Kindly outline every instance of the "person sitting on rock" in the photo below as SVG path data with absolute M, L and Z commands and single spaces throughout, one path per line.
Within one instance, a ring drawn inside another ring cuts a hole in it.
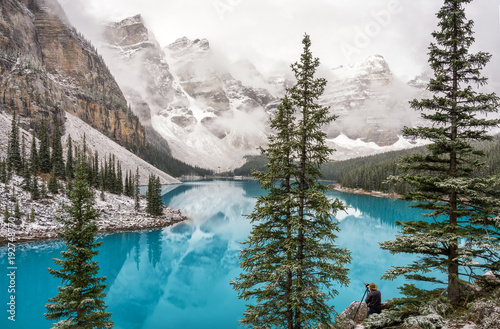
M 369 284 L 366 284 L 366 287 L 371 290 L 370 291 L 367 296 L 366 301 L 368 307 L 367 318 L 368 318 L 370 314 L 375 314 L 373 313 L 380 314 L 381 312 L 381 292 L 377 290 L 378 288 L 376 284 L 372 283 Z

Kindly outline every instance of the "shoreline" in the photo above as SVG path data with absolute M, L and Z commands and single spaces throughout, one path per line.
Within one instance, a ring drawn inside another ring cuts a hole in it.
M 391 193 L 376 191 L 367 191 L 360 188 L 354 189 L 356 188 L 348 188 L 344 187 L 339 184 L 333 184 L 333 189 L 336 191 L 348 193 L 364 195 L 368 195 L 378 197 L 384 197 L 388 198 L 401 199 L 403 196 L 395 193 Z
M 134 218 L 130 218 L 123 220 L 122 218 L 109 220 L 97 220 L 98 230 L 96 234 L 110 234 L 124 232 L 140 231 L 152 229 L 157 229 L 171 226 L 184 221 L 189 218 L 181 214 L 180 210 L 173 210 L 165 207 L 163 216 L 159 217 L 150 217 L 142 213 L 138 213 Z M 63 227 L 62 223 L 59 227 L 51 227 L 49 231 L 35 231 L 27 229 L 22 223 L 19 225 L 12 224 L 15 231 L 13 231 L 11 237 L 7 236 L 0 236 L 0 247 L 13 243 L 23 243 L 40 241 L 53 240 L 59 239 L 58 233 L 62 231 Z
M 62 232 L 63 224 L 56 218 L 64 218 L 68 216 L 63 207 L 71 202 L 62 190 L 58 193 L 54 194 L 49 193 L 40 199 L 32 200 L 30 193 L 22 188 L 22 178 L 15 175 L 9 183 L 5 185 L 0 194 L 0 209 L 5 211 L 0 222 L 0 246 L 16 243 L 44 240 L 59 239 L 58 232 Z M 132 198 L 107 192 L 101 193 L 94 191 L 94 201 L 93 208 L 99 213 L 99 217 L 95 221 L 98 227 L 98 233 L 108 233 L 124 231 L 134 231 L 166 227 L 188 219 L 181 211 L 169 208 L 163 205 L 163 215 L 156 217 L 149 216 L 146 212 L 146 200 L 142 195 L 139 200 L 139 211 L 135 211 L 135 202 Z M 19 216 L 14 218 L 15 208 L 19 208 Z M 5 209 L 9 209 L 7 218 Z

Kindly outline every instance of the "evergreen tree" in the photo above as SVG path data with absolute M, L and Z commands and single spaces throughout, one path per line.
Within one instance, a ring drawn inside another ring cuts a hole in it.
M 118 194 L 122 194 L 123 192 L 123 175 L 120 161 L 118 161 L 117 164 L 117 174 L 116 193 Z
M 34 208 L 31 208 L 30 217 L 29 215 L 29 220 L 30 222 L 34 222 L 36 217 L 35 216 L 35 212 Z
M 58 120 L 56 118 L 54 125 L 54 131 L 52 135 L 52 147 L 51 164 L 52 168 L 55 168 L 55 173 L 58 178 L 65 179 L 65 170 L 66 170 L 63 158 L 63 151 L 59 126 Z
M 98 152 L 96 149 L 94 157 L 93 170 L 93 186 L 97 188 L 101 187 L 100 186 L 100 182 L 99 163 L 99 157 Z
M 21 158 L 21 165 L 24 171 L 25 166 L 26 162 L 26 152 L 25 137 L 23 133 L 21 136 L 21 154 L 20 152 Z
M 30 153 L 30 169 L 35 176 L 40 170 L 40 166 L 38 153 L 36 143 L 35 133 L 32 134 L 32 139 Z
M 58 192 L 58 184 L 56 175 L 56 171 L 55 166 L 53 166 L 49 179 L 48 186 L 48 190 L 53 194 L 57 194 Z
M 23 175 L 22 188 L 27 191 L 29 191 L 31 186 L 31 172 L 27 163 L 25 163 L 24 168 Z
M 68 137 L 67 148 L 66 166 L 65 171 L 66 169 L 66 177 L 70 180 L 72 179 L 74 174 L 73 165 L 74 161 L 73 156 L 73 149 L 71 136 Z
M 466 276 L 475 279 L 486 269 L 498 271 L 500 267 L 498 248 L 500 241 L 500 226 L 497 219 L 499 209 L 498 192 L 499 177 L 474 177 L 474 173 L 485 164 L 481 160 L 483 153 L 477 150 L 471 142 L 492 139 L 487 134 L 488 130 L 499 125 L 500 121 L 478 118 L 478 114 L 497 112 L 499 98 L 494 94 L 485 94 L 475 90 L 472 86 L 483 86 L 488 81 L 479 73 L 492 56 L 483 52 L 470 55 L 469 50 L 474 41 L 472 28 L 474 23 L 466 18 L 464 6 L 472 0 L 444 0 L 444 5 L 437 14 L 440 30 L 432 34 L 436 41 L 429 46 L 429 63 L 435 74 L 428 84 L 428 90 L 434 94 L 433 98 L 411 101 L 412 108 L 422 112 L 422 116 L 430 125 L 404 129 L 405 136 L 422 138 L 431 141 L 426 154 L 418 154 L 405 159 L 403 165 L 407 172 L 399 177 L 414 186 L 415 191 L 406 195 L 406 199 L 415 201 L 414 207 L 423 209 L 432 220 L 420 221 L 398 222 L 402 228 L 396 240 L 383 242 L 381 247 L 395 253 L 419 253 L 418 260 L 408 266 L 397 266 L 387 271 L 385 278 L 391 279 L 400 274 L 412 279 L 445 284 L 449 300 L 453 304 L 457 304 L 465 293 L 460 278 Z M 447 274 L 445 281 L 435 275 L 434 269 Z M 466 267 L 470 271 L 461 271 Z
M 99 269 L 97 262 L 92 260 L 100 252 L 96 249 L 103 243 L 94 241 L 97 228 L 95 221 L 98 217 L 98 213 L 93 206 L 94 195 L 87 183 L 83 164 L 80 159 L 75 169 L 74 187 L 70 194 L 71 205 L 66 207 L 69 219 L 61 219 L 64 225 L 64 230 L 59 236 L 65 242 L 66 250 L 61 252 L 63 259 L 54 259 L 55 263 L 61 266 L 60 270 L 49 269 L 50 273 L 57 278 L 61 279 L 64 285 L 63 287 L 58 287 L 59 293 L 49 300 L 50 304 L 46 304 L 47 312 L 44 316 L 49 320 L 60 320 L 55 326 L 61 328 L 112 328 L 113 323 L 110 319 L 111 314 L 105 311 L 106 307 L 104 301 L 105 277 L 96 277 Z
M 329 116 L 329 109 L 317 104 L 326 84 L 326 80 L 313 78 L 320 61 L 311 55 L 309 35 L 303 38 L 304 51 L 300 62 L 292 65 L 297 81 L 296 85 L 288 90 L 271 122 L 271 126 L 276 132 L 269 140 L 269 147 L 263 151 L 268 158 L 268 172 L 255 173 L 257 180 L 269 194 L 259 197 L 253 213 L 249 215 L 254 227 L 240 255 L 243 272 L 232 284 L 240 298 L 255 300 L 257 305 L 249 305 L 241 322 L 254 328 L 307 328 L 330 324 L 334 308 L 326 303 L 330 297 L 339 293 L 332 286 L 334 280 L 343 285 L 348 284 L 347 269 L 343 266 L 350 261 L 350 252 L 333 244 L 340 226 L 334 217 L 337 211 L 346 209 L 338 199 L 331 201 L 326 196 L 327 187 L 319 182 L 322 176 L 319 170 L 320 165 L 326 162 L 333 151 L 325 145 L 326 134 L 321 131 L 322 127 L 336 118 Z
M 136 174 L 134 180 L 134 198 L 135 202 L 134 207 L 136 212 L 138 212 L 140 209 L 140 192 L 139 185 L 140 179 L 139 170 L 137 166 L 136 170 Z
M 19 174 L 21 173 L 23 169 L 19 141 L 19 129 L 15 111 L 14 109 L 11 125 L 11 133 L 9 137 L 8 151 L 7 158 L 7 165 L 9 171 L 14 171 Z
M 7 183 L 7 177 L 8 177 L 7 173 L 6 162 L 4 161 L 0 161 L 0 181 L 5 184 Z
M 41 122 L 40 132 L 39 136 L 40 142 L 38 154 L 40 167 L 40 171 L 43 173 L 49 173 L 51 169 L 50 162 L 51 157 L 50 156 L 49 139 L 47 131 L 47 127 L 44 119 Z
M 47 198 L 47 186 L 45 182 L 43 180 L 42 183 L 40 190 L 40 194 L 42 198 Z
M 129 193 L 129 188 L 130 190 L 129 183 L 129 173 L 130 172 L 126 171 L 124 187 L 124 193 L 126 196 L 130 196 Z
M 18 200 L 16 200 L 14 213 L 13 217 L 18 218 L 16 219 L 20 219 L 22 216 L 22 214 L 19 207 L 19 203 Z
M 38 185 L 38 181 L 36 175 L 34 175 L 32 179 L 30 190 L 31 198 L 32 200 L 36 200 L 40 199 L 40 191 Z
M 5 209 L 3 214 L 4 216 L 4 222 L 7 223 L 9 222 L 10 215 L 7 205 L 5 205 Z
M 146 208 L 146 212 L 152 216 L 160 216 L 163 211 L 161 205 L 161 186 L 159 177 L 150 174 L 148 184 L 148 189 L 146 195 L 147 204 Z

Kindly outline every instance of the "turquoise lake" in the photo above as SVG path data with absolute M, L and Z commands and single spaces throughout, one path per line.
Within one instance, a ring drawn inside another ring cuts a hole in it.
M 252 227 L 244 215 L 251 212 L 255 204 L 255 197 L 263 192 L 255 181 L 191 181 L 171 188 L 163 197 L 163 202 L 171 208 L 179 209 L 190 219 L 174 226 L 158 230 L 109 234 L 98 236 L 103 241 L 98 258 L 101 276 L 107 276 L 106 304 L 117 329 L 195 328 L 222 329 L 235 329 L 245 308 L 245 301 L 239 300 L 228 282 L 239 275 L 238 258 L 239 242 L 246 239 Z M 351 208 L 345 213 L 339 213 L 337 217 L 341 224 L 341 232 L 336 244 L 351 250 L 353 259 L 349 274 L 351 282 L 349 287 L 337 287 L 340 293 L 332 302 L 339 313 L 353 301 L 362 299 L 364 289 L 363 282 L 375 282 L 381 291 L 383 300 L 398 297 L 398 289 L 405 281 L 401 279 L 393 281 L 381 281 L 380 276 L 393 265 L 403 265 L 413 261 L 410 255 L 393 255 L 379 248 L 378 242 L 393 239 L 398 229 L 394 221 L 422 218 L 419 210 L 409 208 L 407 202 L 395 199 L 343 193 L 332 191 L 328 196 L 338 198 Z M 52 324 L 43 317 L 47 300 L 57 294 L 57 286 L 62 284 L 48 273 L 47 267 L 56 267 L 52 258 L 59 258 L 64 245 L 59 241 L 16 244 L 16 322 L 8 321 L 7 307 L 9 283 L 8 279 L 6 247 L 0 247 L 0 267 L 2 271 L 0 282 L 2 310 L 0 322 L 0 328 L 21 328 L 25 329 L 50 328 Z

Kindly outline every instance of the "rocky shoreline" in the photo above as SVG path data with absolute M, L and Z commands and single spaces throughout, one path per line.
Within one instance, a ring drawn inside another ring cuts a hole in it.
M 102 221 L 103 220 L 97 220 L 98 229 L 98 233 L 114 233 L 130 231 L 137 231 L 151 229 L 157 229 L 174 225 L 187 219 L 178 211 L 166 207 L 164 215 L 160 217 L 143 217 L 143 214 L 135 216 L 128 216 L 132 218 L 121 218 Z M 0 239 L 0 247 L 10 242 L 18 243 L 54 239 L 58 239 L 58 232 L 62 231 L 62 225 L 59 227 L 51 226 L 44 229 L 35 229 L 31 228 L 27 225 L 23 225 L 22 222 L 16 225 L 15 220 L 10 225 L 2 222 L 0 229 L 1 234 Z M 7 231 L 6 235 L 4 231 Z
M 13 177 L 10 183 L 0 188 L 0 208 L 3 212 L 7 208 L 11 216 L 7 218 L 3 215 L 0 221 L 0 246 L 11 242 L 15 243 L 58 238 L 58 232 L 62 231 L 63 225 L 57 218 L 67 216 L 62 206 L 69 204 L 69 200 L 63 192 L 53 195 L 49 193 L 46 197 L 39 200 L 31 200 L 30 193 L 21 189 L 21 177 Z M 141 230 L 159 228 L 170 226 L 187 219 L 180 211 L 164 207 L 162 216 L 152 217 L 145 212 L 146 202 L 142 197 L 140 201 L 140 211 L 135 211 L 135 203 L 133 199 L 122 195 L 117 195 L 105 192 L 103 197 L 96 192 L 94 208 L 99 211 L 100 215 L 96 222 L 98 226 L 98 232 L 103 233 Z M 19 218 L 13 217 L 17 202 L 20 213 Z
M 368 195 L 372 196 L 383 197 L 401 199 L 402 197 L 401 195 L 394 193 L 389 193 L 377 191 L 368 191 L 358 188 L 359 189 L 349 188 L 343 187 L 343 186 L 339 184 L 335 184 L 333 185 L 332 185 L 334 190 L 341 192 L 357 194 Z

